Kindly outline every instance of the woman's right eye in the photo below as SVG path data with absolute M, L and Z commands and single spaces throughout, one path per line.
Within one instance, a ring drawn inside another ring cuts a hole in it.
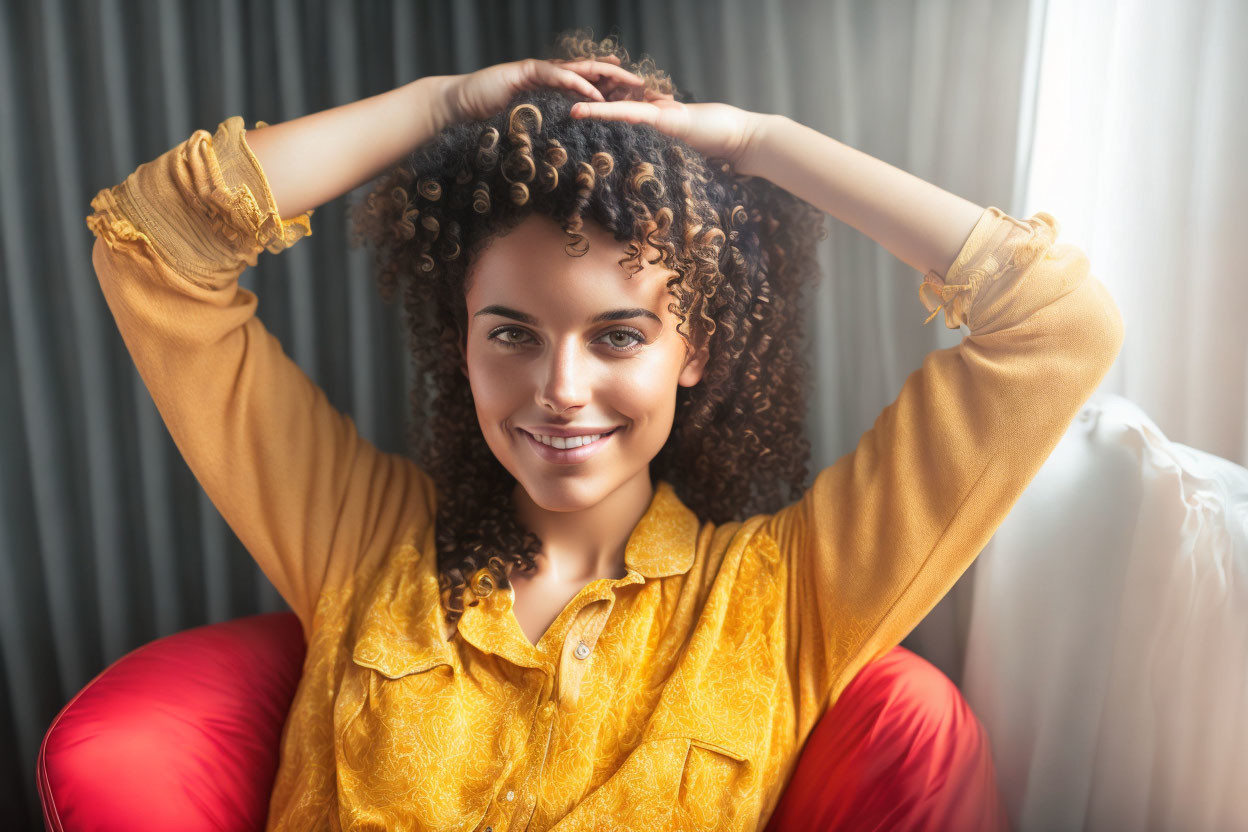
M 497 337 L 503 333 L 518 333 L 522 335 L 527 334 L 524 330 L 518 327 L 509 326 L 497 329 L 489 334 L 488 338 L 508 347 L 517 347 L 521 346 L 523 342 L 512 341 Z

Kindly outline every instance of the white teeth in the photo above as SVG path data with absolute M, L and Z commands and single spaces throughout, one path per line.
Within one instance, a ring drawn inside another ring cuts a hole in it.
M 594 434 L 585 436 L 571 437 L 556 437 L 537 435 L 533 435 L 537 440 L 546 445 L 554 447 L 558 449 L 569 449 L 578 447 L 584 444 L 588 444 L 600 438 L 605 434 Z

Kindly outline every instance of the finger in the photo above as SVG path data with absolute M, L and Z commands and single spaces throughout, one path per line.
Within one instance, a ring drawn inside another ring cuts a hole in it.
M 581 75 L 569 69 L 562 67 L 558 67 L 549 62 L 537 62 L 537 81 L 542 84 L 570 89 L 578 92 L 595 101 L 606 101 L 601 92 L 588 80 Z
M 644 84 L 644 79 L 640 76 L 623 68 L 617 64 L 591 60 L 582 60 L 563 64 L 565 68 L 596 78 L 606 78 L 633 85 Z
M 619 57 L 615 55 L 607 55 L 596 58 L 575 59 L 577 61 L 596 61 L 612 63 L 618 66 L 622 65 Z M 572 63 L 574 59 L 563 58 L 554 58 L 549 60 L 555 63 Z
M 617 56 L 612 55 L 599 59 L 579 59 L 575 61 L 567 59 L 550 59 L 550 63 L 555 63 L 594 79 L 598 85 L 625 83 L 632 87 L 644 85 L 645 79 L 633 72 L 623 69 Z
M 578 118 L 590 117 L 624 121 L 630 123 L 637 123 L 654 124 L 659 114 L 659 110 L 652 105 L 636 101 L 616 101 L 612 102 L 596 103 L 577 102 L 571 109 L 571 116 Z

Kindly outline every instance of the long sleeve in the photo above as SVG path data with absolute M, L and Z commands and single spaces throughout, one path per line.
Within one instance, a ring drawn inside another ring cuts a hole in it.
M 819 472 L 805 495 L 766 520 L 787 568 L 786 579 L 790 674 L 810 710 L 836 697 L 864 664 L 899 643 L 953 585 L 992 536 L 1115 361 L 1125 334 L 1118 307 L 1102 283 L 1090 274 L 1086 254 L 1070 244 L 1054 244 L 1060 227 L 1047 212 L 1022 222 L 991 206 L 984 211 L 944 279 L 932 271 L 919 286 L 922 303 L 934 314 L 943 306 L 948 328 L 965 324 L 971 332 L 957 346 L 928 353 L 919 369 L 908 376 L 899 395 L 860 438 L 854 450 Z
M 234 115 L 220 124 L 214 136 L 202 129 L 94 198 L 87 225 L 97 238 L 92 257 L 99 283 L 128 350 L 175 443 L 204 490 L 310 634 L 318 600 L 327 583 L 345 579 L 362 558 L 385 549 L 399 533 L 429 519 L 433 491 L 428 477 L 406 457 L 383 453 L 359 436 L 352 420 L 335 409 L 255 315 L 258 297 L 237 284 L 239 275 L 265 250 L 278 254 L 310 232 L 310 211 L 287 221 L 279 217 L 266 178 L 244 139 L 244 119 Z

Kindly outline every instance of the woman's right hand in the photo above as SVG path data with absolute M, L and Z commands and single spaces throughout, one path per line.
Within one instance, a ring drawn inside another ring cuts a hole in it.
M 568 90 L 579 93 L 594 101 L 605 101 L 602 89 L 618 85 L 626 89 L 639 89 L 645 84 L 642 78 L 622 68 L 614 55 L 601 60 L 585 59 L 575 61 L 528 59 L 494 65 L 468 74 L 446 76 L 442 91 L 442 112 L 446 125 L 464 121 L 482 120 L 499 111 L 519 92 L 542 87 Z

